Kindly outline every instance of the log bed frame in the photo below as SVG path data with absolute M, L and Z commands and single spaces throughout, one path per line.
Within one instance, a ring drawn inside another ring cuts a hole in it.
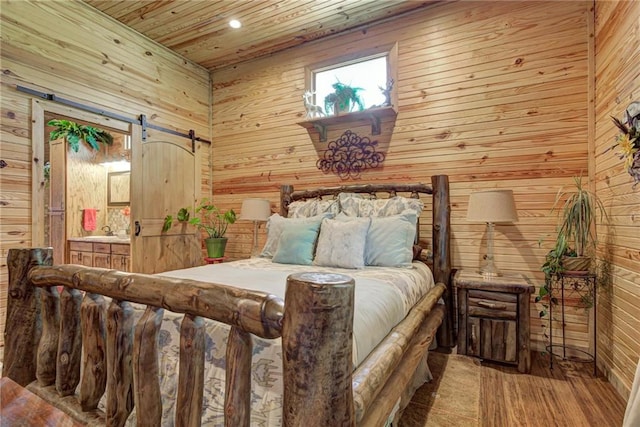
M 354 281 L 350 277 L 336 274 L 306 273 L 290 275 L 287 280 L 286 303 L 273 295 L 215 284 L 72 265 L 53 265 L 51 248 L 11 249 L 8 254 L 9 286 L 3 375 L 10 378 L 87 425 L 121 426 L 134 408 L 138 411 L 137 423 L 142 426 L 160 426 L 162 415 L 158 375 L 157 340 L 164 308 L 185 314 L 181 327 L 180 360 L 175 422 L 176 426 L 199 426 L 202 411 L 204 359 L 204 317 L 231 325 L 227 348 L 226 387 L 224 409 L 226 426 L 250 426 L 250 409 L 252 334 L 265 338 L 282 338 L 283 358 L 283 426 L 325 426 L 384 425 L 398 399 L 408 386 L 419 363 L 425 356 L 439 326 L 438 341 L 441 346 L 453 346 L 451 275 L 449 241 L 450 216 L 448 177 L 432 176 L 432 185 L 356 185 L 293 193 L 292 186 L 283 186 L 281 197 L 282 214 L 286 215 L 288 205 L 291 201 L 348 191 L 375 194 L 382 191 L 392 196 L 399 192 L 433 194 L 433 269 L 436 285 L 385 338 L 354 371 L 352 365 L 352 332 Z M 131 302 L 147 305 L 145 312 L 135 326 Z M 97 409 L 98 402 L 106 392 L 106 412 Z M 103 296 L 113 298 L 108 306 Z M 446 304 L 436 304 L 443 295 Z M 65 286 L 60 294 L 56 288 Z

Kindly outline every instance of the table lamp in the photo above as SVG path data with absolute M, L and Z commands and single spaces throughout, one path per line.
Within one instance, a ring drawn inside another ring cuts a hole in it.
M 254 222 L 253 241 L 253 246 L 251 256 L 255 257 L 259 255 L 259 250 L 257 246 L 257 240 L 258 222 L 267 220 L 271 214 L 270 204 L 269 200 L 256 198 L 251 198 L 243 200 L 240 216 L 240 220 L 250 220 Z
M 509 223 L 516 222 L 518 219 L 512 190 L 499 190 L 490 190 L 473 192 L 470 196 L 468 205 L 467 220 L 474 222 L 485 222 L 487 225 L 487 255 L 485 265 L 481 266 L 480 273 L 485 277 L 500 276 L 501 274 L 495 265 L 493 247 L 494 228 L 496 223 Z

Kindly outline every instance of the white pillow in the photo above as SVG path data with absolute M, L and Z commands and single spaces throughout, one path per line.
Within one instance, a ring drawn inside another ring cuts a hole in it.
M 401 214 L 407 210 L 415 211 L 419 217 L 425 205 L 420 199 L 397 196 L 386 199 L 366 199 L 361 194 L 351 193 L 340 193 L 338 197 L 341 212 L 348 216 L 359 217 L 383 217 Z
M 260 255 L 261 257 L 272 258 L 278 249 L 278 246 L 282 233 L 287 226 L 291 224 L 299 224 L 303 223 L 308 224 L 320 224 L 323 218 L 330 217 L 330 214 L 319 215 L 314 217 L 304 218 L 285 218 L 276 213 L 271 216 L 267 222 L 266 228 L 267 230 L 267 240 L 263 249 Z
M 288 209 L 288 218 L 302 218 L 320 215 L 325 213 L 329 213 L 333 215 L 337 215 L 339 210 L 339 204 L 337 200 L 329 199 L 331 200 L 309 199 L 311 200 L 296 201 L 289 204 Z
M 325 218 L 322 222 L 315 255 L 314 264 L 320 266 L 334 267 L 356 269 L 364 268 L 364 257 L 366 238 L 367 232 L 371 222 L 369 218 L 358 218 L 347 222 Z

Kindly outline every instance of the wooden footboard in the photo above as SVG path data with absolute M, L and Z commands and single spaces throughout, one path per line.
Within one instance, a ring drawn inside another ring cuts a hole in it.
M 356 371 L 352 373 L 352 343 L 354 282 L 350 277 L 334 274 L 306 273 L 289 276 L 287 283 L 286 305 L 276 296 L 221 285 L 70 265 L 51 266 L 51 249 L 11 249 L 8 256 L 9 292 L 3 375 L 11 378 L 86 424 L 122 425 L 132 410 L 138 410 L 137 425 L 160 426 L 162 414 L 158 375 L 157 340 L 164 309 L 185 314 L 181 327 L 179 379 L 175 422 L 176 426 L 198 426 L 202 410 L 204 363 L 204 317 L 231 325 L 227 350 L 225 424 L 229 426 L 250 426 L 251 334 L 266 338 L 282 338 L 284 375 L 283 424 L 287 426 L 379 425 L 384 423 L 443 319 L 443 308 L 435 305 L 446 287 L 439 283 L 383 341 Z M 144 315 L 134 324 L 131 302 L 147 305 Z M 97 411 L 98 400 L 106 393 L 106 412 Z M 73 395 L 79 383 L 79 395 Z M 108 305 L 103 295 L 112 299 Z M 57 286 L 65 287 L 60 295 Z

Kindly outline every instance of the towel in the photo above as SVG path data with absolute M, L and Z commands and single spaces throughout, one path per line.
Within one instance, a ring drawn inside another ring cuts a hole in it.
M 83 209 L 83 226 L 84 230 L 89 231 L 94 231 L 96 228 L 96 224 L 97 210 L 95 209 Z

